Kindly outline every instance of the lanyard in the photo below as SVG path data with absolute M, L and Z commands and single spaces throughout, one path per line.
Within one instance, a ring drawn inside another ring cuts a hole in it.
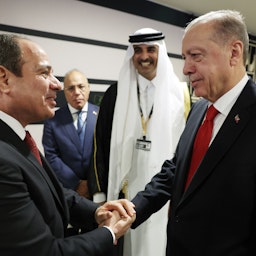
M 147 117 L 146 121 L 143 115 L 143 112 L 141 106 L 140 98 L 140 94 L 138 82 L 137 83 L 137 92 L 139 107 L 141 117 L 141 121 L 143 132 L 143 137 L 144 141 L 146 139 L 147 129 L 147 125 L 152 115 L 153 111 L 153 104 L 152 107 L 149 114 L 148 119 Z

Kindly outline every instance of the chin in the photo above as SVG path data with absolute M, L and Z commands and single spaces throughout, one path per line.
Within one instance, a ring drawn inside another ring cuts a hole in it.
M 202 91 L 200 91 L 199 87 L 198 89 L 194 89 L 194 95 L 197 97 L 202 97 L 204 95 Z
M 52 118 L 55 114 L 55 111 L 51 111 L 51 112 L 48 118 Z
M 55 115 L 55 111 L 52 107 L 50 110 L 49 108 L 46 114 L 45 112 L 45 119 L 51 118 Z

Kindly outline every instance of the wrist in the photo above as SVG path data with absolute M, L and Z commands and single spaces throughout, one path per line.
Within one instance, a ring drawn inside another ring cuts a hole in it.
M 112 236 L 113 240 L 113 244 L 116 244 L 116 236 L 114 232 L 111 228 L 107 226 L 102 226 L 105 228 L 107 228 L 110 232 Z

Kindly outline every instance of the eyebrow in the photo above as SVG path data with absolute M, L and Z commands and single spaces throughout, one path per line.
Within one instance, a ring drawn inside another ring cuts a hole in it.
M 53 69 L 51 65 L 41 64 L 39 64 L 37 69 L 38 71 L 46 69 L 49 71 L 52 71 L 53 73 Z
M 157 45 L 153 44 L 147 44 L 145 45 L 147 49 L 149 47 L 153 47 L 157 48 Z M 140 45 L 133 45 L 134 48 L 141 48 L 144 46 Z

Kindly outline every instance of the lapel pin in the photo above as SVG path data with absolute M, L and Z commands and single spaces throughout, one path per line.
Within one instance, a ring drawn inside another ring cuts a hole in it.
M 240 118 L 238 114 L 234 117 L 234 119 L 236 123 L 237 125 L 240 120 Z
M 97 112 L 95 111 L 92 112 L 94 113 L 92 114 L 97 115 Z

